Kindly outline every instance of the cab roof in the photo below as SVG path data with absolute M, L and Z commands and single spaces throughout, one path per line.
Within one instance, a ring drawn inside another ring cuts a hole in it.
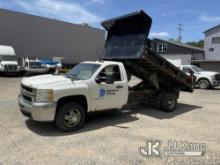
M 12 46 L 0 45 L 0 55 L 9 55 L 14 56 L 15 54 L 15 52 Z

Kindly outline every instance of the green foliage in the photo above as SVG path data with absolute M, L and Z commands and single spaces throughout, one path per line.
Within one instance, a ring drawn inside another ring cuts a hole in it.
M 170 39 L 167 40 L 173 42 L 178 42 L 177 39 L 170 38 Z
M 186 44 L 197 47 L 204 48 L 204 40 L 198 40 L 200 41 L 187 42 L 186 43 Z

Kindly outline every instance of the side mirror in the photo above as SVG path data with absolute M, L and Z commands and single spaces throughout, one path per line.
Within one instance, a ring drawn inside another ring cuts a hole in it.
M 95 81 L 97 81 L 95 82 L 99 84 L 103 82 L 108 84 L 112 84 L 115 82 L 111 79 L 106 78 L 108 77 L 96 77 Z
M 100 77 L 96 77 L 95 80 L 96 83 L 101 84 L 99 83 L 103 82 L 102 78 Z
M 114 81 L 111 79 L 107 79 L 105 82 L 108 84 L 114 84 Z
M 194 75 L 195 73 L 195 72 L 191 70 L 189 73 L 191 74 L 189 75 Z

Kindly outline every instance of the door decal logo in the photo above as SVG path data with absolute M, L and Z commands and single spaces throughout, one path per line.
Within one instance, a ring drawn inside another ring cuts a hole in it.
M 99 97 L 103 97 L 105 94 L 106 93 L 105 88 L 104 90 L 103 88 L 99 90 Z

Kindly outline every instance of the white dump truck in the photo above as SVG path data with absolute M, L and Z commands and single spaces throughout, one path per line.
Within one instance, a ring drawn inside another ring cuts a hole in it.
M 192 78 L 183 72 L 159 55 L 151 51 L 150 47 L 146 42 L 152 19 L 145 13 L 141 11 L 124 16 L 106 21 L 105 20 L 102 24 L 108 33 L 103 60 L 94 62 L 89 61 L 78 64 L 71 70 L 64 75 L 48 75 L 36 76 L 22 79 L 21 84 L 21 90 L 18 101 L 21 112 L 25 115 L 36 121 L 54 121 L 59 129 L 63 131 L 71 131 L 78 130 L 84 123 L 88 112 L 112 109 L 119 109 L 130 103 L 139 102 L 154 103 L 162 110 L 168 112 L 175 110 L 180 90 L 191 92 L 193 91 L 193 85 Z M 130 87 L 129 82 L 132 74 L 142 80 L 134 86 Z
M 202 89 L 207 89 L 211 87 L 212 88 L 216 87 L 220 85 L 220 73 L 211 71 L 207 71 L 203 70 L 200 68 L 194 65 L 183 65 L 179 67 L 184 72 L 188 74 L 193 74 L 196 78 L 195 83 L 195 87 L 198 87 Z
M 14 73 L 12 74 L 17 74 L 20 70 L 18 64 L 17 58 L 13 47 L 11 46 L 0 45 L 0 72 L 2 73 L 9 74 Z

